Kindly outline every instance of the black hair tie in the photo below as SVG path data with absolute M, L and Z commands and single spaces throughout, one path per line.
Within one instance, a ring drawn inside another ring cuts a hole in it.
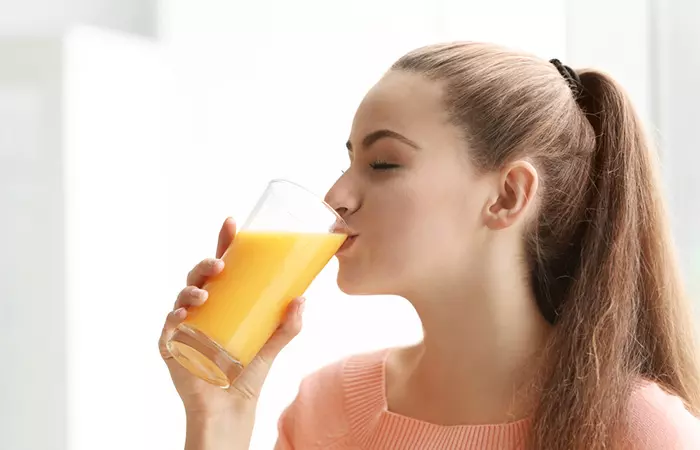
M 577 97 L 583 90 L 583 86 L 580 78 L 576 71 L 570 67 L 561 63 L 561 61 L 557 59 L 551 59 L 549 62 L 553 64 L 561 75 L 567 82 L 569 86 Z

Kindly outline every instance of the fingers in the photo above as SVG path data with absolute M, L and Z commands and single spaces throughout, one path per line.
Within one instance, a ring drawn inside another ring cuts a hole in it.
M 178 325 L 186 318 L 187 314 L 185 308 L 178 308 L 168 314 L 159 341 L 159 348 L 162 358 L 167 361 L 167 360 L 172 358 L 172 356 L 167 348 L 167 343 Z
M 201 288 L 207 279 L 220 273 L 223 269 L 224 263 L 220 259 L 228 248 L 235 237 L 236 231 L 236 225 L 232 218 L 227 218 L 223 224 L 219 234 L 217 247 L 216 258 L 209 258 L 204 260 L 195 266 L 189 273 L 187 277 L 187 285 Z
M 216 258 L 205 259 L 194 267 L 187 276 L 187 287 L 180 292 L 175 303 L 173 311 L 168 314 L 159 341 L 159 350 L 164 360 L 170 365 L 172 356 L 167 348 L 167 343 L 172 336 L 176 328 L 187 316 L 187 307 L 200 306 L 208 299 L 208 291 L 201 289 L 208 279 L 221 273 L 224 268 L 224 263 L 220 258 L 229 246 L 235 236 L 236 230 L 235 222 L 230 218 L 226 218 L 219 234 Z
M 188 286 L 179 293 L 173 308 L 174 310 L 182 307 L 187 308 L 194 306 L 200 306 L 204 304 L 208 298 L 208 292 L 195 286 Z
M 245 399 L 254 399 L 259 397 L 264 382 L 275 358 L 280 352 L 301 330 L 304 299 L 300 298 L 291 302 L 288 308 L 284 319 L 279 327 L 253 360 L 246 368 L 243 375 L 238 378 L 229 389 L 235 391 Z
M 217 258 L 221 258 L 230 245 L 234 238 L 236 233 L 236 225 L 233 219 L 229 217 L 224 222 L 220 231 L 219 235 L 217 248 L 216 255 Z
M 271 362 L 292 339 L 298 335 L 302 327 L 302 318 L 305 302 L 305 298 L 300 298 L 292 301 L 288 308 L 284 319 L 279 327 L 257 355 L 264 360 Z
M 187 275 L 187 285 L 201 288 L 207 280 L 207 279 L 220 273 L 224 269 L 224 264 L 222 260 L 213 258 L 207 258 L 195 266 Z

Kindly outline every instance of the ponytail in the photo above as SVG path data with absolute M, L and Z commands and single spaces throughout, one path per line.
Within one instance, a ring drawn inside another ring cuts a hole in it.
M 577 263 L 562 266 L 571 269 L 564 294 L 557 309 L 556 325 L 550 352 L 551 364 L 543 386 L 542 400 L 535 416 L 534 440 L 536 449 L 590 449 L 617 448 L 615 443 L 623 437 L 629 397 L 636 384 L 644 379 L 654 381 L 683 399 L 691 411 L 698 413 L 700 405 L 700 385 L 688 305 L 683 295 L 661 196 L 656 157 L 647 142 L 641 124 L 624 92 L 609 76 L 596 71 L 579 72 L 581 90 L 576 100 L 595 133 L 595 148 L 592 158 L 585 208 L 574 238 L 563 259 Z

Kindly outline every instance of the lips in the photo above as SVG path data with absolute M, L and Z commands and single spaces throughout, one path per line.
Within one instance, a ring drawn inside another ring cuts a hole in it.
M 358 236 L 359 235 L 349 235 L 347 239 L 344 242 L 339 249 L 336 254 L 339 254 L 347 252 L 354 244 Z

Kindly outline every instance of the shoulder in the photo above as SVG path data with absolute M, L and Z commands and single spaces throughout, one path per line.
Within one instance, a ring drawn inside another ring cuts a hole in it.
M 642 381 L 634 390 L 630 399 L 628 418 L 629 441 L 631 448 L 642 450 L 660 449 L 687 450 L 696 448 L 700 442 L 700 420 L 689 412 L 680 398 L 666 391 L 656 383 L 648 381 Z
M 305 377 L 302 381 L 299 387 L 299 391 L 294 403 L 304 406 L 308 404 L 312 404 L 318 407 L 321 404 L 337 406 L 342 405 L 343 385 L 342 380 L 345 367 L 350 358 L 347 357 L 324 366 Z
M 304 378 L 300 386 L 297 401 L 312 401 L 316 403 L 320 400 L 342 404 L 346 389 L 353 389 L 356 383 L 369 383 L 375 381 L 383 381 L 383 372 L 386 356 L 389 349 L 350 356 L 325 366 Z
M 376 352 L 350 356 L 327 365 L 305 377 L 301 383 L 296 397 L 280 417 L 279 426 L 280 435 L 292 442 L 296 442 L 296 446 L 300 445 L 300 438 L 318 443 L 336 442 L 350 435 L 350 425 L 347 419 L 347 410 L 346 391 L 352 391 L 354 382 L 365 377 L 374 378 L 372 371 L 376 371 L 383 361 L 384 351 Z

